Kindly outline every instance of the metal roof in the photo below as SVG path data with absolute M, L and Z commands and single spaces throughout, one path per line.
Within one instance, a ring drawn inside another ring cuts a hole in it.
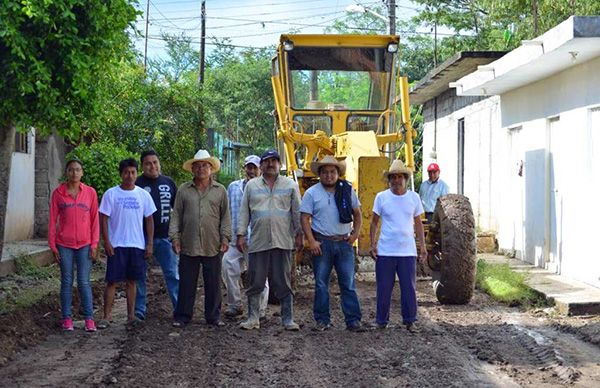
M 449 89 L 449 84 L 474 71 L 481 65 L 486 65 L 507 54 L 503 51 L 464 51 L 456 54 L 432 70 L 423 78 L 411 87 L 409 96 L 411 105 L 423 104 L 427 101 L 432 99 Z
M 484 95 L 498 95 L 548 77 L 566 69 L 600 56 L 600 16 L 572 16 L 563 22 L 535 39 L 522 42 L 521 46 L 513 50 L 501 58 L 459 79 L 450 86 L 457 88 L 457 95 L 479 96 Z

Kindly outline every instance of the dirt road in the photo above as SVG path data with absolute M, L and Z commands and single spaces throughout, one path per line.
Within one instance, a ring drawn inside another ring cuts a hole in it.
M 203 299 L 199 297 L 196 322 L 182 330 L 172 329 L 169 302 L 158 272 L 153 272 L 148 316 L 144 326 L 128 329 L 119 321 L 106 330 L 91 334 L 78 330 L 64 334 L 54 328 L 46 340 L 11 357 L 0 370 L 0 387 L 58 386 L 172 386 L 177 387 L 234 386 L 256 387 L 261 386 L 348 386 L 352 387 L 453 386 L 526 386 L 545 387 L 569 385 L 580 387 L 600 387 L 600 318 L 591 318 L 577 328 L 574 319 L 555 319 L 541 312 L 530 313 L 498 305 L 478 291 L 468 306 L 442 306 L 437 303 L 428 282 L 417 282 L 421 333 L 410 333 L 400 326 L 360 333 L 350 333 L 345 330 L 339 306 L 339 294 L 332 295 L 334 328 L 324 332 L 311 331 L 312 288 L 303 286 L 297 294 L 295 304 L 297 321 L 303 326 L 300 332 L 282 332 L 277 315 L 278 306 L 269 306 L 269 318 L 260 331 L 242 332 L 232 320 L 223 328 L 209 327 L 199 321 Z M 360 281 L 359 288 L 365 324 L 374 321 L 375 287 L 373 282 Z M 400 322 L 397 289 L 393 304 L 392 322 Z M 585 341 L 568 331 L 581 333 L 583 328 L 594 328 Z M 116 308 L 123 311 L 123 299 Z

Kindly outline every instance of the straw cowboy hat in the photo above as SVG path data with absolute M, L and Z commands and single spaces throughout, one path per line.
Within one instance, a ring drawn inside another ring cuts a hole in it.
M 319 168 L 323 166 L 330 165 L 338 167 L 340 177 L 344 175 L 346 170 L 346 165 L 345 161 L 339 161 L 334 157 L 330 155 L 326 155 L 321 161 L 317 162 L 312 162 L 310 168 L 312 172 L 316 175 L 318 175 Z
M 204 161 L 210 163 L 212 167 L 212 173 L 218 172 L 220 168 L 220 160 L 214 157 L 211 157 L 208 151 L 202 149 L 197 151 L 193 158 L 186 161 L 183 165 L 183 169 L 187 171 L 192 172 L 192 164 L 199 161 Z
M 397 159 L 392 162 L 392 163 L 388 171 L 384 172 L 384 177 L 386 178 L 391 174 L 405 174 L 409 176 L 413 173 L 409 170 L 404 164 L 401 160 Z

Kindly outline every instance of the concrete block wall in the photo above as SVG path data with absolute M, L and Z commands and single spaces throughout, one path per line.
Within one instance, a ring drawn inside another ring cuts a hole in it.
M 49 203 L 51 193 L 59 184 L 63 175 L 64 169 L 65 155 L 68 151 L 64 141 L 58 136 L 53 135 L 45 137 L 37 137 L 36 142 L 35 165 L 35 203 L 34 201 L 35 210 L 34 235 L 40 238 L 47 237 L 48 229 Z

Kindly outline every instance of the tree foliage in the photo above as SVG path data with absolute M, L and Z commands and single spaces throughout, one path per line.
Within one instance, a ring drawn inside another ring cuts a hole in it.
M 208 59 L 208 65 L 202 92 L 203 96 L 203 104 L 205 112 L 206 126 L 214 128 L 228 138 L 251 145 L 257 152 L 274 146 L 274 137 L 272 112 L 274 108 L 273 94 L 270 76 L 271 58 L 275 49 L 246 49 L 236 53 L 226 42 L 217 42 L 217 48 Z
M 118 70 L 100 81 L 103 94 L 104 120 L 88 132 L 88 142 L 108 141 L 121 145 L 130 152 L 138 155 L 145 150 L 153 149 L 159 154 L 163 172 L 179 182 L 188 179 L 189 174 L 181 169 L 183 161 L 194 155 L 205 143 L 201 117 L 201 96 L 195 75 L 191 73 L 182 73 L 177 80 L 173 77 L 160 77 L 158 71 L 152 76 L 147 76 L 144 72 L 143 66 L 134 61 L 124 61 L 119 64 Z
M 431 25 L 436 24 L 450 29 L 458 35 L 441 41 L 442 45 L 454 44 L 458 51 L 467 47 L 471 50 L 510 50 L 518 46 L 522 40 L 532 39 L 552 28 L 572 15 L 594 15 L 600 13 L 600 3 L 596 0 L 523 0 L 513 1 L 491 0 L 413 0 L 424 7 L 414 21 Z M 460 32 L 467 36 L 459 36 Z
M 4 128 L 14 125 L 22 131 L 32 126 L 45 133 L 55 130 L 62 134 L 73 137 L 79 136 L 83 126 L 88 125 L 102 113 L 98 100 L 98 90 L 95 82 L 99 75 L 110 73 L 116 60 L 126 52 L 129 42 L 126 30 L 136 17 L 136 10 L 128 0 L 79 0 L 25 1 L 1 0 L 0 10 L 0 89 L 6 98 L 0 99 L 0 126 Z
M 84 169 L 83 182 L 95 188 L 99 197 L 103 195 L 106 190 L 121 183 L 121 179 L 119 175 L 118 168 L 119 162 L 124 159 L 133 157 L 137 159 L 135 155 L 122 146 L 111 141 L 105 140 L 86 144 L 82 144 L 76 148 L 66 156 L 66 160 L 73 159 L 77 159 L 82 162 Z

